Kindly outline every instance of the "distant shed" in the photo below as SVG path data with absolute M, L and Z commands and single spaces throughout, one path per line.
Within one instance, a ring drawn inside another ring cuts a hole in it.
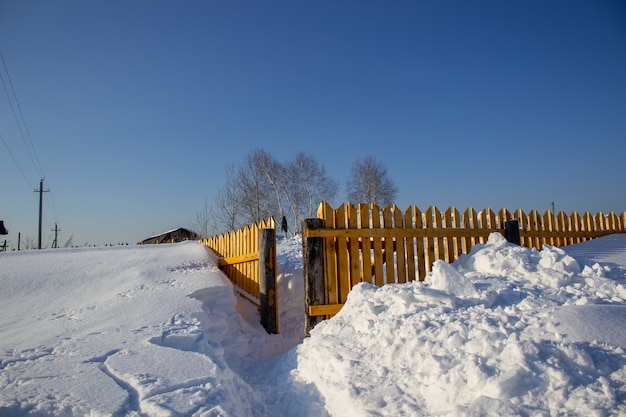
M 150 237 L 142 241 L 138 242 L 138 244 L 155 244 L 174 243 L 189 240 L 196 240 L 200 237 L 194 232 L 184 228 L 178 228 L 180 229 L 171 230 L 155 236 Z

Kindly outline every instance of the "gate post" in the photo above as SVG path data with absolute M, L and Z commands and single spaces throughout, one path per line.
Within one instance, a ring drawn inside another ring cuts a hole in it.
M 505 223 L 505 237 L 508 242 L 518 245 L 522 245 L 521 244 L 519 225 L 519 220 L 515 219 L 511 219 Z
M 278 312 L 276 286 L 276 244 L 275 229 L 259 229 L 259 290 L 260 308 L 261 324 L 269 334 L 279 334 L 279 329 Z
M 311 316 L 309 313 L 309 306 L 316 305 L 325 305 L 324 266 L 324 239 L 320 237 L 307 237 L 307 233 L 308 229 L 323 228 L 323 220 L 318 218 L 311 219 L 306 219 L 302 221 L 303 242 L 303 269 L 305 300 L 305 332 L 306 336 L 310 336 L 310 331 L 315 325 L 324 320 L 324 316 Z

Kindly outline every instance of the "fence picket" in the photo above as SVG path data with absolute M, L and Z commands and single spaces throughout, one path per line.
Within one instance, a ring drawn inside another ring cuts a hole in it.
M 383 246 L 381 237 L 375 237 L 371 240 L 373 240 L 374 252 L 374 265 L 375 285 L 380 286 L 384 285 L 383 262 Z M 380 229 L 381 223 L 381 219 L 380 210 L 378 206 L 372 204 L 370 207 L 372 219 L 372 229 Z
M 361 281 L 361 265 L 359 251 L 359 237 L 350 237 L 348 240 L 348 260 L 350 267 L 350 289 L 352 287 Z M 348 204 L 347 208 L 348 224 L 348 228 L 353 229 L 358 229 L 358 219 L 356 207 L 352 204 Z
M 385 236 L 384 241 L 383 250 L 384 254 L 385 272 L 385 283 L 391 283 L 396 282 L 395 273 L 394 249 L 394 245 L 393 238 L 389 236 Z M 387 205 L 383 210 L 383 228 L 393 228 L 391 206 Z
M 399 236 L 395 238 L 395 250 L 396 254 L 397 276 L 397 281 L 395 282 L 402 283 L 408 282 L 407 281 L 406 265 L 405 246 L 405 242 L 403 237 Z M 394 205 L 392 209 L 394 216 L 394 228 L 403 229 L 404 225 L 402 213 L 400 209 L 395 205 Z
M 412 281 L 417 279 L 415 264 L 416 260 L 415 247 L 416 242 L 414 237 L 406 237 L 406 248 L 407 254 L 406 258 L 407 266 L 407 280 Z M 413 214 L 413 207 L 415 206 L 411 206 L 405 210 L 404 215 L 404 227 L 414 229 Z
M 435 247 L 436 237 L 427 237 L 426 241 L 427 245 L 427 253 L 426 268 L 426 272 L 429 272 L 435 260 Z M 434 207 L 432 206 L 426 210 L 425 215 L 425 229 L 433 229 L 434 227 L 433 217 Z
M 347 299 L 347 295 L 350 289 L 350 272 L 349 265 L 347 241 L 345 237 L 339 237 L 337 241 L 338 274 L 337 275 L 339 282 L 339 302 L 344 304 Z M 346 207 L 343 203 L 335 212 L 335 224 L 337 229 L 343 229 L 347 227 L 346 220 Z
M 446 237 L 445 240 L 445 258 L 444 258 L 446 262 L 451 263 L 454 258 L 454 246 L 453 237 Z M 452 208 L 448 208 L 444 213 L 444 222 L 443 227 L 448 228 L 452 228 Z
M 416 239 L 416 248 L 417 254 L 416 253 L 417 260 L 418 278 L 421 282 L 424 280 L 426 273 L 425 248 L 424 245 L 424 237 L 419 237 L 419 235 Z M 417 206 L 413 206 L 414 215 L 413 216 L 413 221 L 415 224 L 415 229 L 422 231 L 424 228 L 423 219 L 423 215 Z
M 326 296 L 328 304 L 337 304 L 340 302 L 339 297 L 339 286 L 337 270 L 338 266 L 337 259 L 337 246 L 336 248 L 337 239 L 325 239 L 324 243 L 325 261 L 325 280 Z M 318 209 L 318 216 L 324 220 L 324 227 L 333 229 L 338 227 L 335 222 L 335 212 L 327 202 L 323 202 Z
M 555 229 L 554 228 L 554 217 L 551 211 L 546 211 L 543 216 L 543 227 L 542 229 L 547 231 L 552 233 Z M 543 243 L 546 243 L 553 246 L 555 245 L 554 240 L 555 239 L 551 236 L 547 238 L 546 238 Z
M 361 240 L 362 249 L 361 253 L 362 259 L 362 271 L 361 280 L 365 282 L 372 283 L 373 272 L 372 268 L 371 239 L 368 237 L 363 237 Z M 359 212 L 361 229 L 370 229 L 370 216 L 369 205 L 365 204 L 359 204 Z

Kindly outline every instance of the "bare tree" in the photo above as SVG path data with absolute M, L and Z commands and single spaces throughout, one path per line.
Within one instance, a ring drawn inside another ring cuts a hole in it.
M 347 182 L 347 196 L 349 201 L 356 203 L 373 203 L 379 205 L 385 205 L 392 204 L 395 200 L 397 195 L 398 189 L 388 175 L 387 168 L 371 156 L 367 156 L 362 160 L 356 160 L 353 165 L 351 171 L 351 175 Z
M 317 163 L 313 156 L 299 152 L 294 162 L 286 164 L 283 188 L 285 198 L 289 206 L 294 226 L 292 232 L 296 234 L 299 230 L 301 219 L 313 217 L 316 208 L 320 201 L 325 200 L 331 200 L 336 196 L 337 185 L 336 181 L 327 176 L 325 168 Z
M 282 205 L 281 190 L 284 183 L 285 173 L 285 167 L 272 157 L 271 154 L 261 149 L 258 149 L 252 153 L 254 159 L 259 166 L 259 167 L 266 177 L 274 192 L 275 199 L 274 203 L 278 211 L 278 217 L 279 219 L 283 217 L 284 213 Z
M 226 169 L 226 182 L 224 187 L 220 188 L 215 199 L 213 214 L 218 225 L 218 229 L 225 231 L 235 230 L 241 225 L 242 221 L 243 208 L 242 201 L 242 192 L 238 181 L 239 177 L 237 173 L 235 165 L 231 164 Z
M 272 186 L 265 173 L 263 165 L 264 161 L 258 151 L 253 151 L 247 155 L 244 161 L 244 165 L 239 169 L 237 179 L 241 204 L 244 214 L 247 218 L 247 221 L 255 223 L 272 215 L 272 199 L 273 191 Z
M 212 234 L 210 229 L 215 229 L 214 224 L 213 224 L 215 216 L 213 213 L 213 207 L 209 205 L 207 200 L 205 198 L 203 206 L 201 210 L 196 212 L 196 220 L 192 227 L 193 230 L 203 239 L 207 238 Z

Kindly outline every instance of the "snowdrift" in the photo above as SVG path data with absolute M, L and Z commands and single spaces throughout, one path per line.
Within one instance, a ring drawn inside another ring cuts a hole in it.
M 280 335 L 267 335 L 258 322 L 258 312 L 239 297 L 205 248 L 193 242 L 170 245 L 33 251 L 0 254 L 0 416 L 304 416 L 474 416 L 626 415 L 626 235 L 611 236 L 564 249 L 547 246 L 541 251 L 513 246 L 494 234 L 485 245 L 479 245 L 452 265 L 438 261 L 425 281 L 379 288 L 364 282 L 355 287 L 341 313 L 317 326 L 303 342 L 303 297 L 300 240 L 281 240 L 278 247 Z

